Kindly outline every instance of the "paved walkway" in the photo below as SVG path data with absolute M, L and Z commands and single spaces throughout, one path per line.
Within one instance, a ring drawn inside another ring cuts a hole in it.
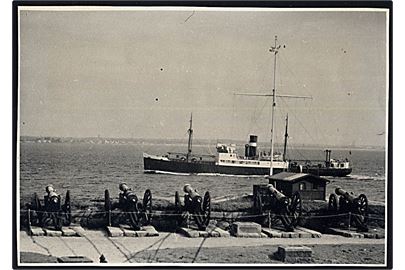
M 81 255 L 89 258 L 98 263 L 101 254 L 104 254 L 109 263 L 126 263 L 137 253 L 147 250 L 151 250 L 181 248 L 197 248 L 201 246 L 206 248 L 215 247 L 237 247 L 273 245 L 307 245 L 374 244 L 385 244 L 385 239 L 344 238 L 340 236 L 323 234 L 321 238 L 237 238 L 233 237 L 229 238 L 188 238 L 176 233 L 161 233 L 156 237 L 118 237 L 112 238 L 107 236 L 105 232 L 100 230 L 86 230 L 83 237 L 60 237 L 30 236 L 24 231 L 20 231 L 19 251 L 24 252 L 35 252 L 58 257 L 63 256 Z

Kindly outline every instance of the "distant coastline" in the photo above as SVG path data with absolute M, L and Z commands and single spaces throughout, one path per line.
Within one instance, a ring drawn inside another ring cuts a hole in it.
M 20 142 L 25 143 L 77 143 L 100 144 L 130 145 L 154 145 L 159 144 L 183 146 L 188 146 L 184 139 L 162 139 L 140 138 L 115 138 L 93 137 L 85 137 L 81 138 L 75 137 L 64 137 L 42 136 L 20 136 Z M 385 147 L 381 146 L 371 146 L 367 145 L 359 146 L 329 145 L 305 144 L 295 144 L 294 147 L 301 149 L 322 149 L 345 150 L 360 150 L 381 151 L 385 151 Z M 218 142 L 240 145 L 244 145 L 246 142 L 241 140 L 221 139 L 216 140 L 204 139 L 195 139 L 193 143 L 194 146 L 199 146 L 214 145 Z M 261 142 L 262 147 L 269 147 L 271 143 L 267 142 Z M 280 147 L 282 144 L 276 144 L 276 147 Z

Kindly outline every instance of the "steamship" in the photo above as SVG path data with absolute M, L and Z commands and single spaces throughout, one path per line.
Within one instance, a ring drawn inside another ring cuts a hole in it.
M 287 171 L 297 173 L 307 173 L 320 176 L 344 177 L 351 173 L 352 169 L 350 163 L 347 159 L 342 161 L 331 158 L 331 150 L 325 150 L 326 156 L 325 161 L 295 160 L 286 161 L 286 149 L 288 134 L 286 124 L 284 147 L 284 151 L 282 155 L 277 153 L 273 154 L 272 160 L 270 154 L 263 151 L 259 151 L 257 146 L 258 136 L 254 135 L 250 135 L 249 141 L 245 146 L 245 151 L 244 156 L 239 156 L 236 150 L 236 144 L 226 144 L 218 143 L 216 146 L 216 155 L 195 155 L 192 151 L 192 137 L 193 133 L 191 116 L 188 132 L 188 149 L 187 153 L 176 153 L 170 152 L 165 155 L 160 156 L 143 153 L 144 169 L 144 173 L 169 173 L 192 174 L 212 174 L 235 175 L 272 175 L 283 171 Z
M 144 168 L 144 173 L 173 173 L 196 174 L 212 174 L 235 175 L 270 175 L 288 170 L 289 162 L 282 160 L 281 155 L 274 155 L 272 160 L 268 153 L 262 152 L 258 152 L 257 147 L 257 141 L 258 137 L 255 135 L 250 135 L 249 141 L 245 146 L 245 152 L 244 156 L 238 155 L 235 144 L 226 144 L 218 143 L 216 146 L 216 155 L 194 155 L 192 152 L 192 136 L 193 132 L 192 125 L 192 116 L 190 122 L 190 127 L 188 130 L 188 149 L 187 153 L 174 153 L 170 152 L 163 156 L 151 155 L 143 152 Z
M 257 135 L 250 135 L 249 142 L 245 146 L 245 151 L 244 156 L 238 155 L 235 144 L 216 144 L 216 155 L 194 155 L 192 152 L 192 137 L 193 133 L 192 124 L 192 114 L 190 120 L 190 126 L 188 130 L 188 148 L 187 153 L 168 153 L 164 156 L 160 156 L 143 153 L 144 167 L 144 173 L 175 173 L 196 174 L 200 173 L 215 174 L 238 175 L 272 175 L 284 171 L 307 173 L 323 176 L 345 176 L 351 173 L 351 169 L 350 164 L 347 160 L 342 162 L 330 158 L 330 150 L 327 150 L 327 157 L 324 163 L 313 164 L 309 162 L 302 163 L 298 161 L 288 161 L 286 157 L 288 114 L 286 120 L 286 124 L 284 146 L 284 151 L 282 155 L 274 153 L 274 119 L 277 97 L 301 99 L 312 99 L 312 96 L 283 95 L 276 94 L 276 59 L 279 51 L 282 47 L 277 44 L 277 35 L 274 44 L 269 51 L 274 54 L 274 72 L 272 93 L 238 93 L 234 95 L 257 97 L 271 97 L 272 101 L 270 153 L 263 152 L 258 151 L 257 144 Z
M 297 173 L 307 173 L 320 176 L 324 176 L 343 177 L 348 175 L 352 172 L 352 168 L 350 163 L 348 159 L 341 160 L 331 159 L 331 150 L 325 150 L 326 156 L 325 161 L 303 160 L 296 160 L 290 163 L 289 171 Z

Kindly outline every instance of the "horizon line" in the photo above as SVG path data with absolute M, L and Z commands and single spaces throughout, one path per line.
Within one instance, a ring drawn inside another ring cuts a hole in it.
M 54 136 L 32 135 L 20 135 L 20 139 L 24 138 L 29 138 L 42 139 L 46 138 L 55 139 L 71 139 L 82 140 L 86 139 L 121 140 L 140 140 L 151 141 L 155 140 L 162 141 L 174 141 L 178 143 L 182 144 L 184 139 L 178 138 L 153 138 L 131 137 L 115 137 L 93 136 Z M 363 148 L 371 149 L 369 148 L 378 149 L 386 149 L 385 145 L 336 145 L 326 144 L 326 145 L 311 143 L 297 143 L 294 145 L 304 147 L 312 147 L 335 148 L 343 148 L 347 149 L 354 148 Z M 246 142 L 246 140 L 239 139 L 219 138 L 215 139 L 201 138 L 194 138 L 194 142 L 199 141 L 216 141 L 218 142 L 224 140 L 239 142 Z M 264 145 L 270 143 L 270 141 L 263 141 L 262 144 Z M 282 145 L 282 143 L 276 143 L 276 145 Z M 188 144 L 185 140 L 183 144 Z

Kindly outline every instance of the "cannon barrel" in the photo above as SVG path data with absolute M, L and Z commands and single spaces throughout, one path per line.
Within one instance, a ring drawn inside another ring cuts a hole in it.
M 138 201 L 138 199 L 135 193 L 129 190 L 130 191 L 126 191 L 123 195 L 126 200 L 128 200 L 136 202 Z
M 49 203 L 58 204 L 60 199 L 60 195 L 54 191 L 51 191 L 48 195 L 48 197 Z
M 194 189 L 188 184 L 186 184 L 183 189 L 185 193 L 186 193 L 193 199 L 199 197 L 201 197 L 198 192 Z
M 278 201 L 284 200 L 287 197 L 279 191 L 271 184 L 270 184 L 267 186 L 270 193 L 273 194 Z
M 122 183 L 119 185 L 119 189 L 123 192 L 120 194 L 120 198 L 121 198 L 126 201 L 135 203 L 139 200 L 138 199 L 136 195 L 129 187 L 126 183 Z
M 49 197 L 49 202 L 55 204 L 59 203 L 59 196 L 58 195 L 54 195 Z
M 49 192 L 49 195 L 47 195 L 51 198 L 52 197 L 57 197 L 60 195 L 54 191 Z
M 124 192 L 127 190 L 130 190 L 129 186 L 124 182 L 119 185 L 119 189 Z
M 339 187 L 335 189 L 335 193 L 338 195 L 342 196 L 347 200 L 351 202 L 353 202 L 356 198 L 348 192 L 345 190 Z

